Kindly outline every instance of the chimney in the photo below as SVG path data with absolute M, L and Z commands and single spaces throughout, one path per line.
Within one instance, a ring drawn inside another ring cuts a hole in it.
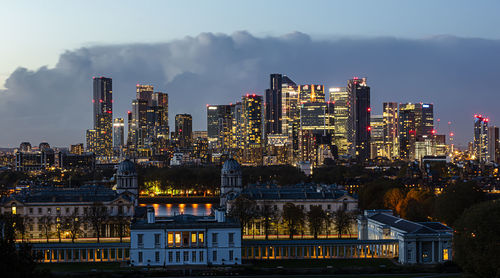
M 223 209 L 215 209 L 215 219 L 217 222 L 221 222 L 221 223 L 226 221 L 226 217 L 225 212 Z
M 153 207 L 148 207 L 147 210 L 147 222 L 148 224 L 152 224 L 155 223 L 155 211 Z

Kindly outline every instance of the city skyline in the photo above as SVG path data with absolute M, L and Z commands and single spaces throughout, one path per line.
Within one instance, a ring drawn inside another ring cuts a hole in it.
M 346 86 L 344 81 L 355 76 L 366 76 L 370 81 L 372 92 L 371 101 L 374 114 L 381 114 L 383 102 L 420 102 L 431 103 L 438 107 L 435 117 L 442 120 L 437 132 L 444 133 L 448 132 L 447 122 L 452 121 L 456 144 L 463 147 L 472 140 L 470 117 L 476 113 L 488 114 L 494 125 L 500 117 L 494 101 L 495 93 L 485 80 L 493 80 L 498 76 L 500 59 L 496 51 L 500 46 L 500 41 L 494 31 L 496 18 L 486 16 L 498 2 L 485 1 L 472 5 L 454 5 L 453 12 L 441 13 L 451 4 L 445 0 L 439 3 L 421 2 L 417 4 L 387 1 L 381 6 L 363 0 L 359 13 L 372 19 L 373 24 L 346 21 L 343 13 L 335 13 L 337 20 L 328 22 L 326 11 L 341 11 L 348 8 L 348 4 L 318 1 L 309 5 L 311 9 L 317 11 L 315 23 L 279 21 L 271 27 L 263 22 L 250 23 L 245 15 L 237 25 L 225 25 L 227 18 L 218 22 L 209 21 L 222 13 L 232 17 L 242 14 L 238 7 L 256 9 L 245 4 L 231 4 L 224 1 L 206 8 L 214 14 L 200 16 L 188 27 L 171 28 L 175 24 L 172 17 L 161 24 L 139 23 L 147 32 L 123 32 L 124 28 L 137 29 L 127 24 L 120 26 L 107 21 L 100 23 L 99 29 L 110 32 L 89 32 L 89 27 L 96 27 L 94 22 L 84 25 L 71 23 L 76 32 L 67 32 L 68 26 L 52 28 L 54 33 L 81 34 L 77 39 L 73 36 L 58 36 L 36 49 L 37 43 L 26 43 L 39 41 L 41 32 L 32 33 L 40 27 L 53 25 L 53 21 L 46 21 L 38 27 L 22 25 L 11 29 L 24 34 L 23 39 L 13 33 L 11 43 L 0 46 L 0 125 L 0 129 L 11 131 L 0 136 L 0 147 L 14 147 L 23 141 L 50 141 L 56 146 L 65 146 L 86 141 L 79 130 L 91 127 L 90 119 L 84 115 L 91 113 L 89 93 L 92 89 L 87 80 L 93 76 L 105 76 L 115 79 L 114 117 L 126 118 L 135 93 L 134 84 L 151 84 L 158 90 L 169 94 L 171 99 L 171 115 L 187 113 L 193 115 L 193 130 L 205 130 L 206 117 L 202 110 L 206 104 L 227 103 L 249 92 L 265 96 L 268 85 L 268 74 L 275 72 L 285 73 L 299 84 L 323 84 L 325 88 Z M 13 11 L 38 7 L 21 1 L 15 4 L 4 4 Z M 463 15 L 481 13 L 480 20 L 463 27 Z M 158 11 L 167 8 L 181 12 L 187 8 L 179 4 L 168 3 L 158 5 Z M 40 8 L 40 13 L 32 16 L 38 18 L 48 13 L 53 3 Z M 135 6 L 131 3 L 121 3 L 120 8 L 125 15 Z M 304 4 L 296 2 L 289 6 L 290 12 L 299 11 Z M 56 17 L 63 22 L 70 13 L 59 13 Z M 262 12 L 267 13 L 280 4 L 272 3 Z M 405 10 L 406 19 L 399 18 L 400 9 Z M 215 8 L 227 5 L 227 11 L 221 12 Z M 203 19 L 209 24 L 204 27 L 197 22 Z M 116 11 L 112 11 L 108 18 L 117 18 Z M 14 12 L 0 18 L 6 21 Z M 419 24 L 415 25 L 415 17 L 419 17 Z M 423 10 L 429 11 L 424 15 L 418 12 Z M 69 9 L 76 3 L 61 8 Z M 160 28 L 170 26 L 167 32 Z M 168 126 L 173 126 L 173 117 Z

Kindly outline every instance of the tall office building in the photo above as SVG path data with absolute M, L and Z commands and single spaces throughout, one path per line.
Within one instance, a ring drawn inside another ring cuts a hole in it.
M 282 110 L 282 74 L 270 74 L 270 87 L 266 90 L 265 95 L 265 122 L 266 120 L 265 130 L 266 134 L 279 134 L 283 131 L 281 130 Z
M 208 138 L 209 146 L 212 150 L 216 150 L 218 152 L 228 152 L 231 146 L 232 137 L 232 125 L 233 121 L 231 113 L 231 105 L 207 105 L 207 134 Z
M 168 95 L 167 93 L 159 92 L 154 92 L 153 95 L 153 105 L 158 107 L 157 109 L 159 112 L 159 116 L 157 120 L 156 126 L 158 126 L 159 131 L 158 129 L 157 134 L 156 133 L 157 138 L 161 138 L 167 140 L 169 136 L 169 128 L 168 105 Z
M 355 153 L 354 144 L 353 145 L 355 132 L 354 121 L 354 99 L 352 94 L 348 91 L 346 87 L 334 87 L 329 89 L 329 100 L 334 106 L 334 143 L 337 147 L 338 153 L 339 156 L 348 157 L 353 157 Z
M 373 159 L 377 157 L 386 157 L 384 149 L 384 134 L 385 126 L 384 119 L 383 115 L 371 115 L 371 121 L 370 119 L 371 127 L 371 139 L 370 143 L 371 149 L 371 158 Z
M 383 105 L 384 136 L 384 156 L 392 160 L 396 159 L 399 155 L 398 141 L 399 131 L 398 104 L 394 102 L 384 102 Z
M 97 152 L 98 144 L 98 133 L 97 131 L 93 129 L 90 129 L 86 131 L 86 144 L 87 148 L 86 149 L 87 152 L 90 152 L 95 154 Z
M 113 147 L 118 150 L 122 148 L 124 144 L 124 119 L 122 118 L 115 118 L 113 122 Z
M 84 148 L 83 143 L 79 143 L 79 144 L 70 145 L 70 153 L 73 154 L 80 155 L 84 153 Z
M 489 128 L 488 126 L 488 151 L 489 161 L 492 162 L 496 163 L 500 163 L 500 144 L 499 131 L 499 127 L 494 126 L 490 126 Z
M 112 79 L 103 77 L 93 77 L 93 107 L 94 129 L 96 133 L 95 146 L 91 147 L 96 156 L 105 156 L 110 157 L 112 154 L 112 122 L 113 116 L 112 105 L 113 101 L 112 96 Z M 88 144 L 86 148 L 90 148 Z
M 300 127 L 300 111 L 299 94 L 299 90 L 298 86 L 294 83 L 287 84 L 283 84 L 282 89 L 282 134 L 288 137 L 288 143 L 292 149 L 288 154 L 292 157 L 288 158 L 289 163 L 294 163 L 298 157 L 299 145 L 299 140 L 298 142 Z
M 189 114 L 177 114 L 175 118 L 175 137 L 179 145 L 179 147 L 184 148 L 188 148 L 192 146 L 192 116 Z
M 147 102 L 147 106 L 152 106 L 153 104 L 153 98 L 154 90 L 154 86 L 150 85 L 146 85 L 138 84 L 136 86 L 136 99 L 139 100 L 143 100 Z
M 242 137 L 243 141 L 240 145 L 242 148 L 242 162 L 246 164 L 261 165 L 262 163 L 263 141 L 263 113 L 262 108 L 263 104 L 263 100 L 262 96 L 254 94 L 248 94 L 242 98 L 242 119 L 243 135 Z
M 357 160 L 364 161 L 370 158 L 370 136 L 371 132 L 370 119 L 371 110 L 370 105 L 370 87 L 367 85 L 366 78 L 360 79 L 356 77 L 348 81 L 347 88 L 348 93 L 352 95 L 354 99 L 354 123 L 355 129 L 354 142 Z
M 485 116 L 478 114 L 474 114 L 474 132 L 473 151 L 476 161 L 477 159 L 480 163 L 484 163 L 488 161 L 488 125 L 489 119 Z
M 421 149 L 425 147 L 427 153 L 431 153 L 434 151 L 427 151 L 433 144 L 429 141 L 433 140 L 435 133 L 433 122 L 433 104 L 417 103 L 407 103 L 405 104 L 400 104 L 399 109 L 399 119 L 400 123 L 399 128 L 399 138 L 400 158 L 408 160 L 416 160 L 416 150 L 415 148 L 418 141 Z
M 302 85 L 298 86 L 300 103 L 313 103 L 317 102 L 324 103 L 325 101 L 325 96 L 324 87 L 323 85 L 311 84 L 305 84 L 307 85 Z

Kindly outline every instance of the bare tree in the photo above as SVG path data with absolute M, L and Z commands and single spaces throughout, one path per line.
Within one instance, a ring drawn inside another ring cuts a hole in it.
M 69 232 L 72 243 L 74 243 L 76 239 L 82 232 L 81 225 L 82 227 L 82 219 L 79 218 L 78 215 L 77 211 L 74 211 L 72 214 L 63 218 L 63 224 L 64 230 Z
M 248 197 L 249 196 L 241 195 L 234 200 L 234 202 L 231 207 L 229 212 L 229 216 L 237 218 L 240 222 L 242 229 L 242 234 L 243 236 L 244 229 L 251 221 L 256 215 L 256 202 Z
M 107 222 L 109 218 L 106 207 L 101 203 L 99 202 L 94 202 L 88 209 L 85 218 L 88 223 L 90 223 L 95 233 L 97 238 L 97 242 L 100 242 L 100 238 L 102 233 L 102 225 L 106 223 Z
M 259 217 L 261 218 L 263 227 L 264 229 L 265 238 L 267 241 L 270 231 L 272 221 L 276 221 L 278 213 L 277 209 L 274 208 L 271 202 L 267 201 L 265 201 L 262 205 L 258 213 L 259 213 Z
M 119 208 L 118 211 L 117 215 L 113 216 L 111 219 L 111 221 L 115 227 L 117 233 L 120 239 L 120 242 L 122 242 L 124 236 L 125 236 L 129 235 L 130 229 L 131 217 L 125 214 L 122 209 Z
M 307 213 L 307 218 L 309 226 L 310 233 L 314 236 L 314 239 L 317 239 L 319 234 L 321 233 L 323 227 L 323 223 L 324 223 L 326 218 L 326 214 L 322 207 L 318 205 L 313 205 Z
M 46 238 L 48 244 L 51 234 L 52 226 L 54 223 L 54 221 L 52 217 L 48 215 L 45 215 L 38 218 L 38 224 L 43 233 Z
M 338 238 L 341 238 L 343 233 L 346 232 L 348 233 L 350 231 L 350 227 L 355 218 L 354 214 L 349 212 L 343 207 L 337 210 L 333 215 L 333 222 L 335 226 L 336 231 L 338 234 Z
M 283 208 L 282 216 L 284 221 L 287 226 L 287 227 L 289 234 L 289 238 L 293 240 L 293 235 L 303 226 L 305 218 L 305 215 L 302 209 L 292 203 L 286 203 Z
M 29 226 L 32 224 L 33 221 L 32 217 L 15 214 L 17 215 L 13 215 L 14 224 L 14 228 L 16 232 L 20 235 L 22 243 L 23 241 L 24 243 L 25 236 Z

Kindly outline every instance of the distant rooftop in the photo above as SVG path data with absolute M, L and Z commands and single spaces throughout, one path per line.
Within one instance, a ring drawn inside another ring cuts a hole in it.
M 368 217 L 369 219 L 374 220 L 378 222 L 403 231 L 408 233 L 417 234 L 428 234 L 445 233 L 449 233 L 453 231 L 452 229 L 442 224 L 434 222 L 414 222 L 390 215 L 386 213 L 377 213 Z
M 282 200 L 297 199 L 314 199 L 318 200 L 323 199 L 338 199 L 346 195 L 356 199 L 358 197 L 351 195 L 346 191 L 338 189 L 335 185 L 324 186 L 312 184 L 298 184 L 296 185 L 285 186 L 269 185 L 250 185 L 243 190 L 242 194 L 249 195 L 252 199 L 261 200 L 277 200 L 284 199 Z

